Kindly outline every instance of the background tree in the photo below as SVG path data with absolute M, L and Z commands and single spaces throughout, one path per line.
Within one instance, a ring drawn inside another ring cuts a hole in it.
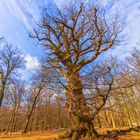
M 16 73 L 19 68 L 23 67 L 24 63 L 23 56 L 22 58 L 21 54 L 18 49 L 4 42 L 1 44 L 0 53 L 0 77 L 1 75 L 0 80 L 1 80 L 0 87 L 0 108 L 2 105 L 2 103 L 5 91 L 6 86 L 10 80 L 12 80 L 17 73 Z
M 31 119 L 31 117 L 36 106 L 39 96 L 47 90 L 47 86 L 50 82 L 51 81 L 50 76 L 51 75 L 50 71 L 46 71 L 44 72 L 40 67 L 40 69 L 36 71 L 37 72 L 33 75 L 32 79 L 32 83 L 30 88 L 32 99 L 32 103 L 31 101 L 30 106 L 31 106 L 28 113 L 27 118 L 25 121 L 25 125 L 23 129 L 23 133 L 26 133 L 27 131 L 27 129 Z
M 26 92 L 26 86 L 25 81 L 19 80 L 14 80 L 8 87 L 8 92 L 6 96 L 10 103 L 12 111 L 11 114 L 9 121 L 9 123 L 7 127 L 7 133 L 10 132 L 14 132 L 18 130 L 19 121 L 20 113 L 24 96 L 24 95 Z
M 103 65 L 96 63 L 98 64 L 91 65 L 82 70 L 80 74 L 80 79 L 83 85 L 83 91 L 87 105 L 91 115 L 95 114 L 93 121 L 95 128 L 100 127 L 105 128 L 117 129 L 121 127 L 134 127 L 140 125 L 140 121 L 139 117 L 140 113 L 139 76 L 135 66 L 134 65 L 132 69 L 131 63 L 122 64 L 119 60 L 111 58 L 110 60 Z M 63 77 L 58 73 L 56 73 L 56 68 L 53 73 L 53 69 L 49 64 L 43 63 L 47 66 L 43 66 L 44 70 L 44 76 L 48 76 L 49 81 L 44 88 L 44 89 L 39 95 L 33 108 L 33 111 L 29 121 L 27 132 L 36 131 L 44 131 L 52 129 L 67 128 L 71 127 L 70 118 L 68 111 L 71 111 L 67 108 L 66 97 L 65 93 L 67 86 Z M 5 89 L 6 93 L 4 97 L 4 105 L 1 111 L 0 116 L 0 131 L 10 132 L 11 131 L 21 131 L 25 125 L 24 123 L 27 119 L 29 113 L 30 113 L 36 94 L 37 89 L 41 76 L 36 77 L 32 76 L 32 82 L 26 82 L 26 85 L 23 81 L 15 79 L 7 85 Z M 89 112 L 84 112 L 85 117 Z M 111 67 L 111 72 L 107 66 Z M 130 59 L 134 60 L 132 55 Z M 113 86 L 111 81 L 113 77 Z M 109 90 L 109 86 L 111 86 L 111 90 Z M 76 116 L 79 115 L 77 112 Z M 33 80 L 35 82 L 33 85 Z M 123 98 L 121 97 L 123 93 Z

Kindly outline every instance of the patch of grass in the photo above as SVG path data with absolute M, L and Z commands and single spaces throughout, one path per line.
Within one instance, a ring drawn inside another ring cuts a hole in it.
M 65 132 L 63 131 L 59 131 L 61 132 L 58 131 L 56 132 L 42 132 L 44 133 L 39 132 L 33 133 L 23 134 L 15 133 L 11 133 L 7 135 L 4 135 L 4 134 L 0 136 L 0 140 L 54 140 L 58 138 L 60 134 L 61 135 Z
M 56 140 L 56 139 L 58 140 L 59 136 L 64 134 L 66 129 L 61 129 L 63 130 L 53 130 L 55 131 L 51 130 L 46 132 L 30 132 L 26 134 L 21 134 L 21 132 L 14 133 L 10 133 L 7 135 L 4 134 L 6 133 L 1 133 L 0 136 L 0 140 Z M 132 131 L 131 132 L 127 132 L 127 133 L 123 135 L 117 136 L 117 140 L 140 140 L 140 132 Z M 98 132 L 103 133 L 105 134 L 107 131 L 108 130 L 113 130 L 111 129 L 100 129 L 100 131 Z M 113 138 L 104 138 L 104 140 L 113 140 Z M 102 138 L 97 138 L 99 139 L 91 139 L 94 140 L 102 140 Z M 89 138 L 84 138 L 81 140 L 89 140 Z M 119 129 L 120 131 L 120 128 Z
M 122 136 L 118 137 L 118 140 L 140 140 L 140 136 L 127 135 Z
M 140 132 L 133 131 L 129 132 L 130 136 L 132 134 L 133 135 L 140 136 Z

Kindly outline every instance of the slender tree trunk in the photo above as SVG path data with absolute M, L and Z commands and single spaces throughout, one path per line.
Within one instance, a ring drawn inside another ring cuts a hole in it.
M 17 125 L 18 117 L 16 112 L 14 121 L 13 126 L 13 130 L 11 131 L 16 132 L 17 130 Z
M 112 126 L 113 128 L 117 128 L 116 127 L 113 115 L 112 111 L 110 111 L 110 114 Z
M 62 108 L 58 107 L 58 124 L 59 128 L 62 128 L 61 117 L 61 109 Z
M 2 83 L 2 84 L 0 92 L 0 109 L 2 105 L 2 102 L 4 95 L 6 82 Z
M 15 131 L 14 130 L 15 117 L 15 112 L 14 112 L 11 124 L 10 131 L 11 132 Z
M 130 127 L 132 127 L 132 122 L 131 117 L 127 104 L 124 96 L 122 92 L 121 95 L 122 96 L 125 107 L 128 118 L 128 122 Z
M 119 87 L 120 93 L 124 103 L 125 108 L 127 115 L 128 119 L 127 117 L 129 125 L 131 127 L 132 127 L 132 123 L 131 116 L 129 111 L 128 106 L 126 102 L 126 100 L 121 87 L 119 81 L 117 80 L 118 85 Z
M 97 118 L 99 128 L 103 128 L 102 127 L 99 114 L 98 113 Z
M 34 101 L 33 102 L 33 103 L 31 107 L 31 110 L 30 110 L 26 120 L 25 125 L 23 129 L 23 133 L 27 133 L 28 126 L 33 112 L 35 105 L 36 101 L 36 97 Z
M 135 99 L 136 95 L 132 86 L 130 89 L 132 93 L 132 96 L 131 97 L 133 101 L 133 103 L 131 102 L 133 109 L 131 109 L 135 111 L 134 112 L 138 115 L 132 114 L 135 116 L 135 120 L 137 123 L 138 126 L 140 123 L 140 117 L 139 119 L 140 112 L 139 107 L 137 105 L 135 100 L 137 99 Z
M 44 121 L 44 128 L 43 128 L 45 132 L 48 128 L 48 104 L 46 102 L 46 105 L 44 106 L 46 106 L 44 110 L 45 110 L 44 115 L 44 119 L 43 117 Z
M 37 99 L 40 94 L 41 90 L 41 88 L 40 88 L 37 93 L 33 101 L 31 108 L 31 110 L 30 110 L 26 120 L 25 125 L 22 132 L 25 133 L 27 133 L 27 129 L 31 118 L 33 112 L 36 105 L 36 103 Z
M 112 111 L 110 111 L 110 114 L 112 126 L 113 128 L 117 128 L 116 127 L 113 115 Z M 110 99 L 108 100 L 109 102 L 110 108 L 112 106 L 111 103 Z
M 104 111 L 105 120 L 106 120 L 108 128 L 109 126 L 110 128 L 110 123 L 109 123 L 107 115 L 107 111 Z
M 14 109 L 11 115 L 10 121 L 7 128 L 6 133 L 7 134 L 10 130 L 11 132 L 11 126 L 13 121 L 14 113 Z

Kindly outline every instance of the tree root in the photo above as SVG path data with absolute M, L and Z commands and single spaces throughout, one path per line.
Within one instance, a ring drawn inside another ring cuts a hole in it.
M 71 138 L 74 132 L 74 130 L 72 129 L 68 129 L 64 135 L 61 135 L 58 137 L 62 139 Z
M 77 129 L 68 129 L 66 133 L 64 135 L 60 135 L 59 137 L 60 139 L 64 139 L 69 138 L 71 140 L 78 140 L 82 137 L 97 138 L 99 136 L 96 131 L 88 133 L 90 132 L 86 129 L 84 128 L 79 128 Z

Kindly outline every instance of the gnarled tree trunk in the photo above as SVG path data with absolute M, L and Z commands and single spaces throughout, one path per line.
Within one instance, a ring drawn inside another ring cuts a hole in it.
M 97 133 L 95 129 L 94 128 L 92 117 L 91 117 L 89 108 L 86 103 L 86 99 L 82 90 L 83 90 L 83 86 L 79 76 L 78 74 L 72 74 L 68 76 L 67 77 L 68 84 L 67 89 L 67 97 L 69 109 L 69 111 L 71 122 L 71 130 L 67 135 L 73 139 L 71 140 L 78 140 L 81 136 L 85 136 L 87 135 L 92 137 L 96 137 L 97 135 Z

